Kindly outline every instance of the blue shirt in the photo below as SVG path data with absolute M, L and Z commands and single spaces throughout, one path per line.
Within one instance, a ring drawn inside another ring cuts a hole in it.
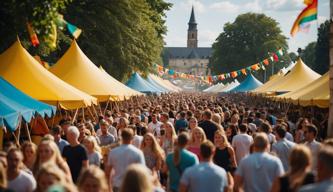
M 59 142 L 57 144 L 61 154 L 62 154 L 63 150 L 65 146 L 69 145 L 69 143 L 65 140 L 61 138 L 60 138 Z
M 178 133 L 180 129 L 185 128 L 189 127 L 188 126 L 188 124 L 187 120 L 183 119 L 178 119 L 180 120 L 176 120 L 175 125 L 175 131 Z
M 169 184 L 169 188 L 174 191 L 178 191 L 179 186 L 180 178 L 182 174 L 186 169 L 186 168 L 190 167 L 199 163 L 197 156 L 193 153 L 185 149 L 181 149 L 180 152 L 180 162 L 177 167 L 175 166 L 173 161 L 174 153 L 169 154 L 166 159 L 166 163 L 168 167 L 169 171 L 169 180 L 170 178 Z M 179 169 L 177 168 L 178 166 L 179 168 Z
M 203 162 L 198 165 L 197 165 L 187 168 L 181 178 L 181 183 L 186 186 L 187 186 L 188 191 L 195 192 L 201 192 L 205 191 L 210 192 L 223 192 L 224 190 L 228 185 L 228 181 L 226 171 L 222 168 L 214 164 L 214 163 Z

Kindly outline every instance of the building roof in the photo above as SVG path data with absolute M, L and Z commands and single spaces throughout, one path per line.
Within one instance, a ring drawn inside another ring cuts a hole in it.
M 211 57 L 212 53 L 212 48 L 208 47 L 191 48 L 183 47 L 165 47 L 164 50 L 164 56 L 169 58 L 170 59 L 208 59 Z

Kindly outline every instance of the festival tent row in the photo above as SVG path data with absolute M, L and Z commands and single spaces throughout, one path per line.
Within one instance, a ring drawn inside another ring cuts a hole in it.
M 134 94 L 134 92 L 128 90 L 119 84 L 115 83 L 114 79 L 110 77 L 107 73 L 100 70 L 82 51 L 74 39 L 71 46 L 55 65 L 50 68 L 50 72 L 57 76 L 64 81 L 71 85 L 92 96 L 97 98 L 98 102 L 103 102 L 111 100 L 118 100 L 123 99 Z M 140 95 L 139 93 L 136 95 Z
M 144 79 L 157 90 L 158 90 L 162 93 L 170 92 L 171 91 L 167 89 L 160 85 L 155 81 L 148 75 L 146 79 Z
M 100 66 L 100 70 L 107 75 L 108 80 L 115 89 L 118 90 L 118 97 L 120 97 L 124 96 L 125 99 L 127 99 L 132 96 L 140 96 L 144 95 L 144 94 L 133 89 L 132 89 L 129 87 L 120 82 L 110 75 Z
M 302 106 L 317 106 L 323 108 L 328 108 L 329 106 L 329 100 L 330 96 L 329 87 L 329 73 L 327 72 L 326 74 L 310 83 L 296 90 L 282 95 L 276 96 L 276 100 L 284 101 L 293 103 L 294 104 L 298 104 Z
M 250 73 L 251 74 L 248 74 L 245 80 L 240 84 L 236 87 L 235 87 L 228 92 L 247 92 L 252 90 L 262 85 L 262 83 L 257 79 Z
M 18 89 L 35 99 L 40 101 L 66 109 L 75 109 L 90 106 L 93 104 L 97 104 L 97 99 L 79 90 L 63 81 L 51 73 L 36 61 L 22 46 L 18 39 L 13 45 L 0 55 L 0 76 L 2 77 Z
M 217 92 L 228 92 L 239 85 L 240 85 L 240 84 L 236 78 L 235 80 L 230 83 L 228 83 L 221 89 L 217 90 Z
M 137 74 L 136 72 L 132 74 L 130 78 L 126 83 L 127 86 L 137 91 L 144 93 L 156 93 L 158 94 L 163 92 L 157 89 L 152 85 L 141 77 L 138 73 Z
M 315 72 L 305 65 L 301 59 L 302 58 L 299 58 L 296 63 L 294 67 L 290 70 L 290 72 L 284 75 L 280 75 L 276 77 L 265 83 L 263 88 L 259 88 L 255 90 L 253 91 L 257 93 L 274 94 L 279 94 L 297 90 L 297 89 L 306 85 L 319 78 L 321 76 Z
M 182 88 L 179 87 L 175 85 L 168 80 L 166 79 L 162 79 L 162 80 L 166 86 L 171 87 L 173 90 L 182 91 Z
M 177 87 L 172 84 L 171 85 L 171 86 L 166 83 L 166 81 L 167 81 L 169 80 L 164 80 L 161 78 L 155 75 L 151 74 L 149 74 L 148 77 L 149 78 L 157 83 L 158 85 L 171 92 L 179 92 L 181 89 Z
M 18 126 L 21 116 L 25 122 L 29 123 L 36 114 L 40 115 L 44 118 L 46 116 L 50 117 L 56 113 L 56 107 L 38 101 L 25 94 L 19 90 L 2 78 L 0 76 L 0 127 L 7 127 L 10 131 L 14 131 Z
M 202 91 L 205 92 L 218 92 L 218 90 L 222 89 L 225 85 L 222 83 L 218 83 Z

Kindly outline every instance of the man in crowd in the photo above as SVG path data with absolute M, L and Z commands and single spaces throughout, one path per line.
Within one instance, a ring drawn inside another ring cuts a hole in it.
M 110 178 L 109 182 L 113 190 L 113 192 L 118 192 L 121 185 L 122 180 L 127 168 L 129 165 L 137 163 L 145 165 L 145 161 L 144 156 L 142 151 L 131 144 L 133 139 L 133 134 L 134 136 L 133 130 L 128 128 L 126 128 L 121 131 L 122 145 L 113 149 L 109 154 L 107 164 L 105 171 L 107 178 Z M 112 172 L 113 168 L 114 170 L 114 175 L 110 176 Z
M 179 114 L 179 120 L 178 118 L 175 122 L 175 129 L 176 133 L 182 132 L 183 131 L 187 129 L 188 127 L 188 123 L 186 119 L 186 113 L 183 111 L 182 110 Z
M 8 166 L 7 170 L 8 188 L 14 191 L 19 192 L 31 192 L 35 190 L 36 188 L 36 182 L 33 176 L 21 169 L 24 167 L 22 166 L 23 162 L 23 155 L 20 149 L 15 148 L 11 148 L 8 152 L 7 157 Z
M 212 112 L 207 110 L 203 112 L 202 116 L 202 120 L 199 124 L 199 128 L 200 126 L 204 131 L 206 135 L 207 139 L 208 139 L 213 142 L 214 142 L 214 135 L 216 131 L 217 129 L 218 131 L 218 125 L 212 121 Z
M 272 145 L 272 152 L 276 153 L 277 155 L 280 159 L 284 168 L 284 170 L 288 170 L 289 156 L 290 152 L 295 145 L 296 144 L 290 141 L 285 138 L 287 132 L 285 127 L 282 125 L 277 125 L 275 128 L 277 142 Z
M 160 136 L 160 130 L 162 123 L 158 121 L 157 116 L 157 114 L 153 113 L 151 116 L 152 120 L 148 125 L 148 131 L 152 133 L 156 136 Z
M 314 184 L 307 185 L 303 187 L 298 191 L 300 192 L 332 192 L 333 190 L 333 163 L 332 165 L 333 159 L 333 147 L 329 145 L 323 145 L 325 146 L 321 148 L 318 153 L 317 180 L 318 182 Z
M 258 133 L 254 139 L 253 148 L 254 152 L 241 160 L 239 165 L 235 173 L 235 191 L 238 192 L 243 188 L 245 192 L 246 191 L 265 192 L 270 191 L 273 182 L 275 178 L 280 176 L 285 172 L 282 165 L 281 160 L 274 156 L 267 153 L 269 146 L 269 142 L 266 133 Z
M 62 155 L 67 162 L 68 165 L 70 169 L 72 177 L 74 184 L 77 180 L 82 169 L 88 167 L 88 157 L 86 149 L 82 146 L 78 140 L 80 134 L 78 128 L 74 126 L 70 126 L 67 131 L 67 139 L 70 145 L 64 147 Z
M 316 127 L 315 126 L 310 124 L 306 126 L 306 130 L 304 131 L 305 141 L 306 139 L 305 145 L 311 150 L 312 158 L 313 156 L 312 166 L 312 170 L 315 171 L 316 171 L 317 162 L 317 158 L 318 152 L 321 146 L 321 145 L 317 140 L 316 142 L 316 137 L 318 132 Z
M 100 123 L 101 136 L 100 134 L 98 137 L 100 144 L 100 146 L 104 146 L 109 145 L 115 142 L 116 141 L 114 136 L 111 134 L 109 132 L 108 127 L 109 129 L 109 124 L 104 120 L 103 119 Z
M 224 192 L 228 191 L 228 181 L 226 171 L 222 168 L 218 166 L 213 163 L 213 159 L 215 152 L 215 148 L 214 144 L 210 141 L 204 141 L 200 146 L 200 153 L 202 160 L 200 164 L 187 168 L 181 178 L 180 185 L 180 192 L 189 192 L 187 191 L 196 192 L 201 192 L 205 191 L 212 192 Z
M 242 158 L 248 155 L 250 151 L 248 150 L 250 149 L 249 147 L 253 142 L 253 138 L 249 135 L 247 133 L 248 128 L 246 124 L 240 124 L 239 126 L 240 134 L 237 135 L 233 137 L 232 143 L 232 147 L 233 147 L 235 152 L 237 163 L 238 165 Z
M 61 136 L 62 130 L 60 126 L 56 126 L 52 128 L 50 134 L 51 132 L 51 134 L 54 138 L 55 143 L 57 144 L 60 151 L 60 153 L 62 153 L 65 146 L 69 145 L 69 143 L 65 140 L 61 138 Z

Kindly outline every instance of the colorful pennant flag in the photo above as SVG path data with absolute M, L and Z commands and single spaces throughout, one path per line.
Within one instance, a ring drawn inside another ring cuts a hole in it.
M 32 45 L 35 47 L 39 45 L 39 41 L 37 35 L 32 27 L 30 23 L 27 23 L 27 28 L 30 38 Z
M 75 39 L 77 39 L 81 33 L 82 31 L 82 30 L 73 25 L 68 22 L 67 23 L 67 28 L 68 30 Z

